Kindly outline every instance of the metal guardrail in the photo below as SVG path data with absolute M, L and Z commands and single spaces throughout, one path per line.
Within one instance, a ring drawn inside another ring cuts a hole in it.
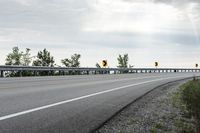
M 47 71 L 52 71 L 67 72 L 72 71 L 81 72 L 85 72 L 87 74 L 91 73 L 91 72 L 95 74 L 98 72 L 103 74 L 104 72 L 109 73 L 113 72 L 114 73 L 125 73 L 123 72 L 130 73 L 146 73 L 163 72 L 200 72 L 200 69 L 190 68 L 96 68 L 82 67 L 78 68 L 62 67 L 49 67 L 31 66 L 10 66 L 6 65 L 8 66 L 0 66 L 1 76 L 2 77 L 4 76 L 4 72 L 7 71 L 17 71 L 21 72 L 26 71 L 32 71 L 36 72 Z

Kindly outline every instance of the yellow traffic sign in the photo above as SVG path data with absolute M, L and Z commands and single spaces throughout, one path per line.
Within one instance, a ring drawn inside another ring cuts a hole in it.
M 102 65 L 103 67 L 107 67 L 108 65 L 108 64 L 107 60 L 102 60 Z

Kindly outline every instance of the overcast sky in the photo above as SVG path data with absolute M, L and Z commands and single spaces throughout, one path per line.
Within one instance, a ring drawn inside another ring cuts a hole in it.
M 110 67 L 117 67 L 117 55 L 129 53 L 130 63 L 136 67 L 153 67 L 155 61 L 159 61 L 160 67 L 194 67 L 196 63 L 200 63 L 200 0 L 0 0 L 0 62 L 1 65 L 5 63 L 6 55 L 11 51 L 12 47 L 17 46 L 22 50 L 30 47 L 32 55 L 36 55 L 38 51 L 47 48 L 56 59 L 56 64 L 60 64 L 61 59 L 69 57 L 74 53 L 79 53 L 82 55 L 81 60 L 81 66 L 86 67 L 94 67 L 96 63 L 104 59 L 107 59 Z

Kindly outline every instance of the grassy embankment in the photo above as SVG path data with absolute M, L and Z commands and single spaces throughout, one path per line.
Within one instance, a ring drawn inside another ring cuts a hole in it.
M 176 122 L 178 127 L 182 129 L 182 132 L 190 133 L 194 132 L 200 133 L 200 79 L 194 78 L 193 80 L 188 82 L 184 84 L 180 87 L 180 91 L 177 92 L 173 97 L 174 106 L 175 106 L 179 107 L 182 111 L 183 117 L 183 119 L 178 121 Z M 194 119 L 195 123 L 193 124 L 188 122 L 184 120 L 184 118 Z M 195 128 L 192 126 L 190 125 L 194 125 L 196 126 Z
M 194 78 L 193 80 L 186 83 L 182 85 L 180 90 L 179 95 L 180 101 L 181 101 L 183 105 L 182 107 L 185 109 L 182 109 L 186 111 L 182 112 L 187 116 L 195 120 L 196 124 L 196 128 L 198 133 L 200 133 L 200 79 Z

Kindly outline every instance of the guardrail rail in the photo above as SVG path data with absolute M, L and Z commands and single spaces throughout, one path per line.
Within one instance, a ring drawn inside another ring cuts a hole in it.
M 3 77 L 5 76 L 5 72 L 18 72 L 20 73 L 19 76 L 22 76 L 22 72 L 25 71 L 29 71 L 33 72 L 36 77 L 38 74 L 38 72 L 44 71 L 49 73 L 56 72 L 59 74 L 57 75 L 66 75 L 70 73 L 68 72 L 72 72 L 76 74 L 110 74 L 129 73 L 162 73 L 187 72 L 200 72 L 200 69 L 194 68 L 195 69 L 191 68 L 98 68 L 82 67 L 78 68 L 66 67 L 53 67 L 35 66 L 17 66 L 9 65 L 11 66 L 5 65 L 7 66 L 0 66 L 1 77 Z

